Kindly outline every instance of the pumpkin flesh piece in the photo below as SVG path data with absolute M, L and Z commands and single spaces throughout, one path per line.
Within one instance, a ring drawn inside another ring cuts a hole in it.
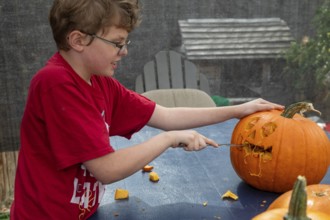
M 119 200 L 128 199 L 129 195 L 129 194 L 128 190 L 124 189 L 116 189 L 115 194 L 115 200 Z

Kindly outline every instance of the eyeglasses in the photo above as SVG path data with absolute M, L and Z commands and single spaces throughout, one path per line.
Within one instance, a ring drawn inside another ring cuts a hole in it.
M 127 48 L 127 47 L 130 43 L 132 41 L 128 40 L 125 40 L 127 41 L 123 44 L 121 44 L 111 41 L 108 40 L 100 37 L 94 34 L 89 34 L 91 37 L 99 39 L 106 43 L 111 45 L 117 48 L 119 48 L 118 53 L 116 54 L 121 55 L 122 55 Z

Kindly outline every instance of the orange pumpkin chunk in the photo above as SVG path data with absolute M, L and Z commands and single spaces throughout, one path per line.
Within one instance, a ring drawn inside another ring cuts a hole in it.
M 224 194 L 223 194 L 221 198 L 223 199 L 226 198 L 230 198 L 234 200 L 238 200 L 238 196 L 229 190 Z
M 159 181 L 159 177 L 157 173 L 153 171 L 154 172 L 150 172 L 149 177 L 150 181 L 154 182 L 158 182 Z
M 143 167 L 143 171 L 146 172 L 151 172 L 152 171 L 154 167 L 150 165 L 147 165 Z
M 115 200 L 119 200 L 128 199 L 129 195 L 129 194 L 128 190 L 122 189 L 116 189 L 115 194 Z

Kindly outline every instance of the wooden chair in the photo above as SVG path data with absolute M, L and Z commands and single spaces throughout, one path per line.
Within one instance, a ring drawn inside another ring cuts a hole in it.
M 135 92 L 142 93 L 151 90 L 161 89 L 180 88 L 189 88 L 198 89 L 202 90 L 208 94 L 210 94 L 209 82 L 205 75 L 201 74 L 193 63 L 187 60 L 180 54 L 174 51 L 159 51 L 155 56 L 155 60 L 150 61 L 144 65 L 144 73 L 136 77 Z
M 141 94 L 142 95 L 154 101 L 158 104 L 167 107 L 215 107 L 216 105 L 212 98 L 205 92 L 201 90 L 195 89 L 158 89 L 156 90 L 151 90 Z

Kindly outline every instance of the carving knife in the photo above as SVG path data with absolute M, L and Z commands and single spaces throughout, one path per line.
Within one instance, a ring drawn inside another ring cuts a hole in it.
M 218 143 L 218 147 L 224 146 L 231 147 L 241 147 L 244 145 L 242 144 L 233 144 L 229 143 L 221 144 Z M 180 143 L 179 145 L 180 147 L 184 147 L 185 145 Z M 211 146 L 210 144 L 209 146 Z
M 229 144 L 231 143 L 222 144 L 218 143 L 219 147 L 223 146 L 234 147 L 241 147 L 244 145 L 240 144 Z

